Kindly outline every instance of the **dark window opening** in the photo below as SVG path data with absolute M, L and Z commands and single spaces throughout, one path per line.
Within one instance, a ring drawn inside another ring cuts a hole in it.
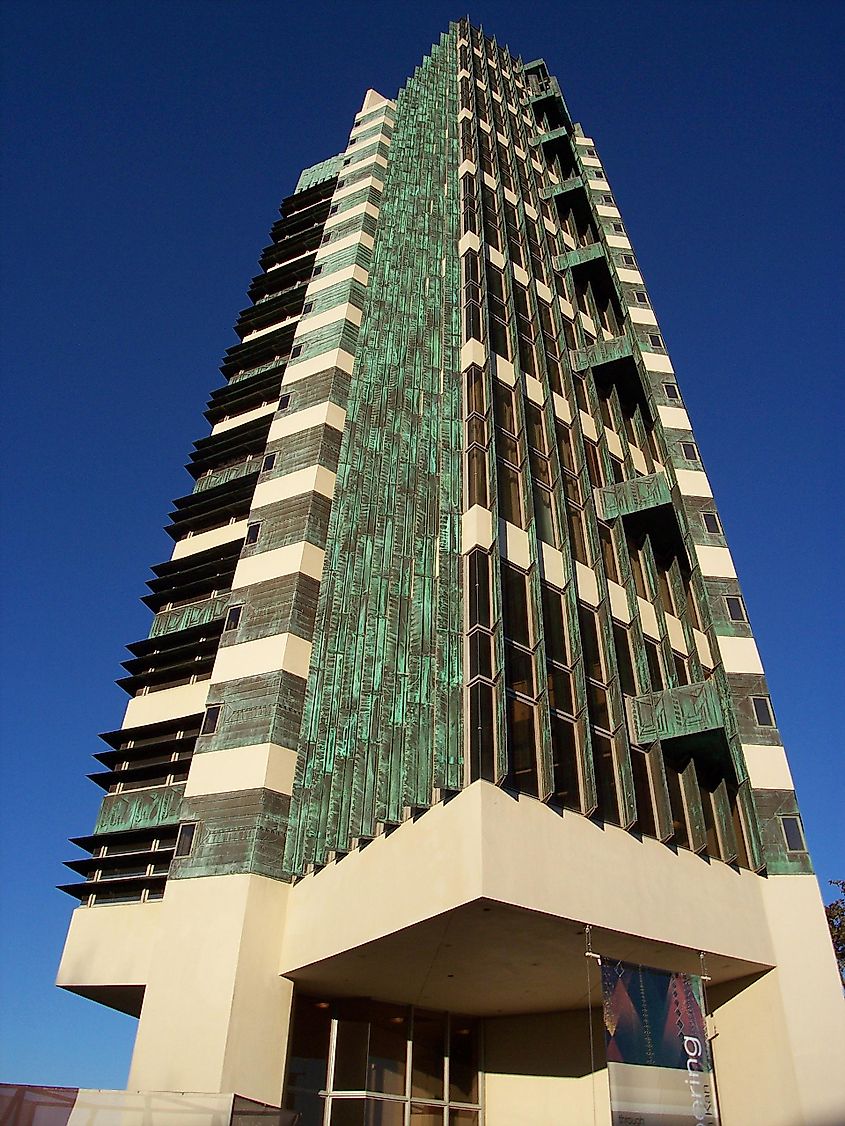
M 788 851 L 806 851 L 806 845 L 800 818 L 792 815 L 785 815 L 780 818 L 784 836 L 787 846 Z

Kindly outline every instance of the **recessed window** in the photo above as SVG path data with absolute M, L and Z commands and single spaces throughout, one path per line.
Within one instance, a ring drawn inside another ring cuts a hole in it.
M 644 291 L 635 291 L 634 296 L 637 304 L 645 306 L 649 306 L 649 301 L 647 296 Z
M 796 815 L 785 815 L 780 818 L 783 832 L 788 851 L 807 851 L 803 830 L 800 818 Z
M 224 632 L 236 629 L 240 621 L 243 605 L 237 605 L 229 607 L 224 624 Z
M 689 461 L 699 461 L 699 454 L 696 445 L 691 442 L 682 442 L 680 445 L 680 449 L 683 457 Z
M 657 348 L 664 348 L 665 346 L 661 335 L 656 333 L 651 333 L 647 336 L 652 347 Z
M 751 701 L 754 712 L 757 725 L 764 727 L 776 727 L 771 707 L 770 700 L 767 696 L 752 696 Z
M 339 209 L 340 204 L 333 204 L 330 208 L 329 215 L 333 215 L 337 213 Z
M 733 622 L 747 622 L 747 617 L 744 605 L 743 600 L 740 596 L 726 596 L 725 599 L 729 620 Z
M 596 157 L 597 154 L 595 149 L 593 148 L 589 148 L 585 150 L 587 155 L 592 157 Z
M 260 521 L 248 524 L 245 540 L 245 545 L 254 545 L 257 541 L 259 536 L 261 525 Z
M 339 179 L 336 184 L 336 188 L 341 188 L 345 185 L 345 181 L 341 179 Z
M 621 257 L 621 261 L 626 265 L 632 267 L 636 267 L 636 260 L 634 256 L 630 254 L 623 254 Z
M 718 515 L 713 512 L 705 512 L 701 514 L 703 523 L 706 531 L 713 534 L 721 534 L 722 529 Z
M 604 172 L 598 169 L 593 169 L 593 176 L 594 178 L 603 180 L 606 179 Z
M 284 411 L 289 407 L 291 398 L 291 394 L 285 394 L 280 397 L 278 408 L 279 411 Z
M 262 471 L 266 472 L 274 468 L 276 461 L 276 453 L 270 453 L 264 457 L 262 464 Z
M 291 349 L 290 358 L 293 359 L 298 358 L 301 354 L 303 350 L 303 345 L 299 344 L 295 344 Z
M 196 823 L 184 823 L 180 825 L 174 852 L 175 857 L 186 857 L 191 853 L 197 825 Z
M 323 272 L 324 267 L 321 263 L 314 266 L 312 273 L 312 277 L 315 277 L 319 275 Z
M 304 303 L 302 311 L 303 315 L 307 314 L 311 312 L 313 308 L 313 301 L 308 301 Z
M 674 401 L 680 401 L 681 397 L 677 385 L 670 383 L 664 383 L 663 385 L 664 393 L 667 399 Z
M 351 158 L 347 158 L 343 160 L 342 165 L 342 166 L 346 167 L 347 166 L 351 163 Z
M 614 222 L 611 226 L 613 231 L 620 234 L 624 234 L 624 226 L 620 223 Z
M 609 194 L 605 193 L 601 195 L 601 200 L 603 203 L 612 205 L 614 202 L 613 196 Z
M 201 729 L 199 735 L 206 735 L 214 734 L 217 729 L 220 716 L 222 709 L 222 705 L 212 705 L 206 709 Z

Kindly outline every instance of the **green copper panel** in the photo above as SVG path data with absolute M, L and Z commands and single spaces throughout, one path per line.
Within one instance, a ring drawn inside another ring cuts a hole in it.
M 156 787 L 125 794 L 108 795 L 104 798 L 94 829 L 95 834 L 157 827 L 163 825 L 173 825 L 179 821 L 179 813 L 185 786 L 182 784 Z
M 575 351 L 571 353 L 571 360 L 574 370 L 579 371 L 632 356 L 632 345 L 627 336 L 621 336 L 605 341 L 600 341 L 589 347 Z
M 657 473 L 631 479 L 596 491 L 595 498 L 599 514 L 603 519 L 608 521 L 648 509 L 671 503 L 671 495 L 668 481 L 664 473 Z
M 675 738 L 715 730 L 724 726 L 722 710 L 716 688 L 710 680 L 701 683 L 674 688 L 633 699 L 631 705 L 635 741 L 646 745 L 654 741 Z
M 555 257 L 554 264 L 556 270 L 563 270 L 603 257 L 605 252 L 603 245 L 598 241 L 566 252 Z
M 434 788 L 455 789 L 463 785 L 462 682 L 462 609 L 460 591 L 461 407 L 458 255 L 457 55 L 453 32 L 441 40 L 400 94 L 347 412 L 317 616 L 284 866 L 292 876 L 378 833 L 380 825 L 400 822 L 406 807 L 428 807 Z
M 295 188 L 295 193 L 303 191 L 337 175 L 342 163 L 343 155 L 338 154 L 302 171 Z
M 541 189 L 541 196 L 547 199 L 551 199 L 555 196 L 565 194 L 576 189 L 580 189 L 584 187 L 583 181 L 580 176 L 573 176 L 559 183 L 550 185 Z
M 230 599 L 229 592 L 206 600 L 157 614 L 153 621 L 149 636 L 154 637 L 205 624 L 223 616 Z
M 781 819 L 784 815 L 799 818 L 799 813 L 796 795 L 793 790 L 759 789 L 752 792 L 761 834 L 761 842 L 767 870 L 770 875 L 810 874 L 814 871 L 807 850 L 789 851 Z

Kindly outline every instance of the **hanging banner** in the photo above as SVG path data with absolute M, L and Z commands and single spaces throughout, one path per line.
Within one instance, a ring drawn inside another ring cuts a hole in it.
M 602 964 L 605 1032 L 613 1126 L 719 1126 L 711 1058 L 706 1031 L 701 977 L 624 963 Z

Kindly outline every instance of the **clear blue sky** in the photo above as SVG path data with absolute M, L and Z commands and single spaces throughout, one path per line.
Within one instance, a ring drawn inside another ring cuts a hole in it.
M 293 188 L 298 170 L 340 150 L 368 85 L 392 96 L 458 9 L 442 3 L 311 3 L 44 0 L 3 4 L 3 366 L 6 377 L 4 445 L 3 670 L 2 1030 L 0 1080 L 101 1087 L 124 1086 L 135 1022 L 52 987 L 72 901 L 54 889 L 75 851 L 65 838 L 91 831 L 100 793 L 86 778 L 99 731 L 119 727 L 126 696 L 113 685 L 124 644 L 146 636 L 150 614 L 138 601 L 150 564 L 168 558 L 170 543 L 162 531 L 169 500 L 190 490 L 182 467 L 192 441 L 206 432 L 201 413 L 234 322 L 280 199 Z M 793 768 L 812 851 L 822 880 L 845 876 L 842 854 L 841 664 L 842 290 L 842 84 L 843 3 L 748 2 L 579 3 L 478 3 L 471 17 L 527 59 L 542 55 L 561 80 L 570 108 L 599 145 L 668 341 L 732 547 Z

